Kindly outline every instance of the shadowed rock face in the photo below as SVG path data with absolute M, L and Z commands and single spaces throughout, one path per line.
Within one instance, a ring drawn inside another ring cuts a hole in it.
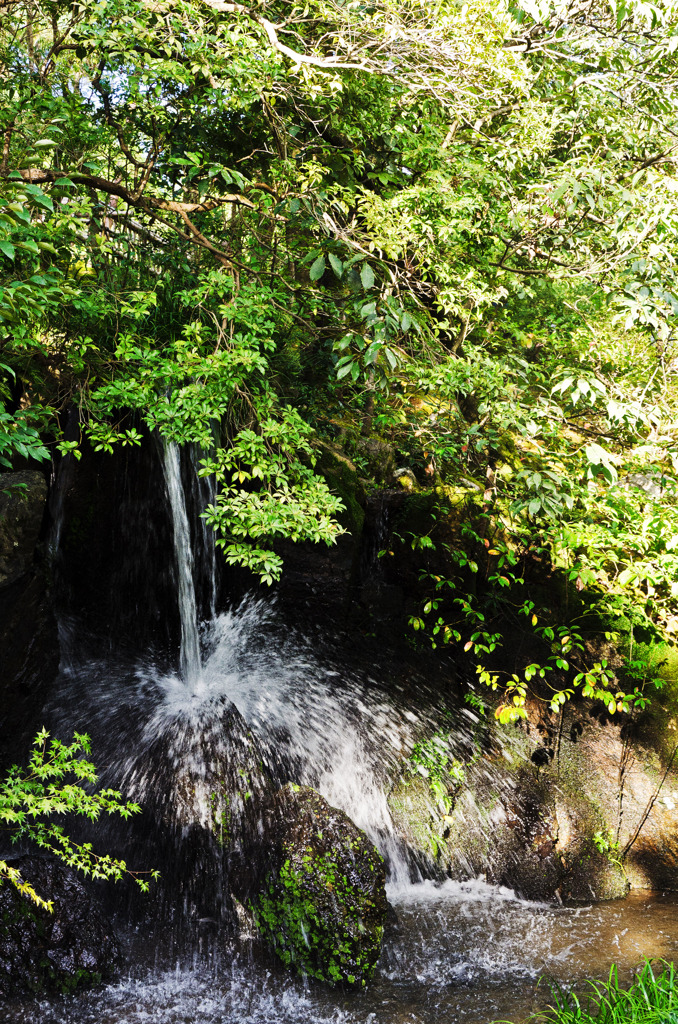
M 256 873 L 236 895 L 250 905 L 259 932 L 286 965 L 329 984 L 364 986 L 372 974 L 379 956 L 387 907 L 383 859 L 366 836 L 343 812 L 330 806 L 318 793 L 307 787 L 285 786 L 276 794 L 263 816 L 261 830 L 248 852 L 250 863 L 256 864 Z
M 0 474 L 0 649 L 2 653 L 2 677 L 0 681 L 0 765 L 21 757 L 28 737 L 23 735 L 35 716 L 58 669 L 59 655 L 57 628 L 43 573 L 36 562 L 35 553 L 44 516 L 47 487 L 43 474 L 34 470 Z
M 7 883 L 0 886 L 0 999 L 27 993 L 37 995 L 46 991 L 69 992 L 77 988 L 97 981 L 109 974 L 119 957 L 119 946 L 110 926 L 102 912 L 97 899 L 70 870 L 55 862 L 35 857 L 24 857 L 11 862 L 33 886 L 41 897 L 54 902 L 53 914 L 41 909 Z
M 42 523 L 47 492 L 47 486 L 43 474 L 37 470 L 0 474 L 0 586 L 6 586 L 32 569 L 34 553 Z

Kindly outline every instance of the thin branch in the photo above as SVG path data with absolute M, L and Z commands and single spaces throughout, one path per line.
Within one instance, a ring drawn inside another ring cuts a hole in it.
M 624 860 L 635 843 L 658 797 L 678 752 L 678 743 L 674 748 L 666 767 L 665 771 L 648 802 L 637 826 L 633 834 L 626 844 L 621 855 L 621 860 Z

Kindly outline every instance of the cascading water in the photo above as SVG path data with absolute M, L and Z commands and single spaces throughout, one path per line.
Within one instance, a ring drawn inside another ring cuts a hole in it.
M 128 933 L 130 973 L 112 985 L 73 1001 L 14 1007 L 6 1020 L 16 1024 L 241 1024 L 485 1024 L 497 1016 L 523 1017 L 534 1005 L 536 979 L 546 971 L 565 982 L 599 973 L 611 947 L 622 967 L 631 968 L 643 953 L 670 957 L 678 951 L 674 899 L 654 899 L 650 940 L 646 899 L 622 911 L 618 904 L 575 909 L 525 902 L 506 889 L 477 880 L 436 882 L 418 877 L 403 841 L 395 834 L 387 797 L 394 773 L 427 723 L 436 722 L 435 698 L 428 699 L 425 680 L 407 666 L 411 697 L 400 693 L 386 663 L 372 677 L 328 656 L 279 620 L 273 604 L 249 599 L 232 611 L 215 615 L 215 569 L 207 544 L 194 529 L 209 577 L 204 605 L 209 620 L 200 627 L 191 532 L 192 509 L 182 486 L 179 449 L 167 444 L 162 457 L 172 520 L 181 629 L 181 653 L 178 673 L 122 650 L 92 661 L 73 637 L 46 714 L 47 726 L 64 737 L 75 729 L 90 732 L 98 762 L 107 766 L 103 779 L 144 805 L 145 830 L 127 860 L 133 866 L 160 866 L 180 931 L 193 937 L 182 953 L 164 919 L 153 934 Z M 227 881 L 220 877 L 219 835 L 215 833 L 215 792 L 226 788 L 231 798 L 242 789 L 241 773 L 252 766 L 247 734 L 255 734 L 263 767 L 272 779 L 310 784 L 364 828 L 389 861 L 388 897 L 394 909 L 376 978 L 364 993 L 332 992 L 294 978 L 247 942 L 246 925 L 238 944 L 228 923 Z M 461 747 L 468 739 L 468 720 L 459 715 L 454 725 Z M 108 833 L 108 848 L 128 854 L 129 841 Z M 202 954 L 205 929 L 217 930 Z
M 162 698 L 145 729 L 146 747 L 161 735 L 172 736 L 173 758 L 181 765 L 189 747 L 196 747 L 195 738 L 189 745 L 187 731 L 198 725 L 202 739 L 232 701 L 268 749 L 277 749 L 276 768 L 269 764 L 272 774 L 292 777 L 298 782 L 315 786 L 330 803 L 342 809 L 367 832 L 386 857 L 391 878 L 401 884 L 411 877 L 404 844 L 395 837 L 385 790 L 388 767 L 401 756 L 411 732 L 411 722 L 396 714 L 393 706 L 362 694 L 336 671 L 322 669 L 308 651 L 286 644 L 257 652 L 256 638 L 272 615 L 264 602 L 248 602 L 235 613 L 216 616 L 202 629 L 207 656 L 202 660 L 195 587 L 195 570 L 178 445 L 164 441 L 162 450 L 163 466 L 172 518 L 181 632 L 180 679 L 171 674 L 156 679 Z M 211 607 L 216 595 L 214 546 L 203 541 Z M 205 821 L 210 794 L 203 791 L 201 820 Z M 137 757 L 134 772 L 125 771 L 127 781 L 141 777 Z M 205 776 L 193 759 L 193 774 Z M 146 787 L 137 794 L 141 801 L 148 797 Z M 219 763 L 223 760 L 217 749 L 212 753 Z M 193 451 L 192 468 L 198 480 Z M 381 778 L 375 768 L 381 763 Z M 145 689 L 150 678 L 144 675 Z
M 177 592 L 181 626 L 180 672 L 187 685 L 196 685 L 200 677 L 201 659 L 197 609 L 193 577 L 194 565 L 189 526 L 181 477 L 180 451 L 175 442 L 163 441 L 162 455 L 164 472 L 172 518 L 177 578 Z
M 206 585 L 206 612 L 210 621 L 216 617 L 217 611 L 218 579 L 218 568 L 215 533 L 204 517 L 200 516 L 198 520 L 199 561 L 204 568 L 203 573 Z M 192 474 L 192 478 L 195 482 L 195 503 L 202 510 L 215 503 L 217 490 L 215 475 L 201 475 L 200 470 L 200 463 L 206 453 L 196 445 L 189 445 L 188 451 Z

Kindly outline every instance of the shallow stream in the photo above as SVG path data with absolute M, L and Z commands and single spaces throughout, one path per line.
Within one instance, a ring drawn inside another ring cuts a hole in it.
M 581 990 L 586 979 L 604 975 L 613 960 L 627 978 L 643 956 L 675 958 L 678 951 L 678 894 L 635 893 L 626 900 L 579 907 L 558 907 L 519 900 L 509 891 L 477 880 L 464 883 L 449 881 L 439 885 L 429 882 L 388 891 L 396 915 L 389 925 L 377 974 L 366 992 L 350 993 L 327 989 L 292 977 L 273 961 L 254 955 L 245 943 L 237 952 L 210 942 L 209 949 L 181 958 L 164 939 L 137 933 L 128 936 L 133 968 L 111 985 L 84 995 L 7 1008 L 6 1024 L 458 1024 L 484 1024 L 499 1019 L 518 1021 L 550 1000 L 547 978 Z

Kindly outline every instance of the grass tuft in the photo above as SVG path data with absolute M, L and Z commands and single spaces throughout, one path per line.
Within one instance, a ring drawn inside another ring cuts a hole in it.
M 553 1004 L 546 1009 L 530 1017 L 529 1021 L 535 1024 L 657 1024 L 667 1022 L 678 1024 L 678 993 L 674 963 L 659 961 L 654 968 L 650 961 L 646 961 L 630 987 L 626 989 L 620 986 L 616 965 L 612 966 L 606 982 L 589 982 L 590 991 L 582 998 L 557 986 L 552 986 Z

